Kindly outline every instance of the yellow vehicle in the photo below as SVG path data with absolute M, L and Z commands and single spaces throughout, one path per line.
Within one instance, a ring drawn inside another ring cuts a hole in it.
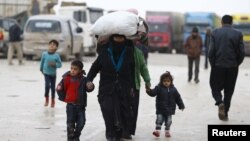
M 17 23 L 15 19 L 10 18 L 6 18 L 0 17 L 0 50 L 1 56 L 2 54 L 5 59 L 7 56 L 8 50 L 9 34 L 9 29 L 13 24 Z
M 234 14 L 233 17 L 233 27 L 241 31 L 243 35 L 243 38 L 245 46 L 245 54 L 249 56 L 250 56 L 250 14 Z

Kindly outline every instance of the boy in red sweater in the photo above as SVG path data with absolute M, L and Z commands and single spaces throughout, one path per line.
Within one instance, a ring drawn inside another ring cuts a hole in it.
M 71 64 L 71 69 L 63 75 L 63 78 L 58 85 L 56 89 L 59 97 L 59 100 L 63 101 L 67 103 L 66 109 L 67 117 L 67 133 L 68 141 L 79 141 L 80 139 L 81 132 L 85 124 L 86 118 L 85 113 L 85 109 L 87 105 L 87 93 L 85 92 L 90 92 L 94 90 L 94 85 L 93 85 L 88 89 L 86 86 L 86 81 L 85 72 L 83 69 L 83 64 L 82 62 L 78 60 L 74 60 Z

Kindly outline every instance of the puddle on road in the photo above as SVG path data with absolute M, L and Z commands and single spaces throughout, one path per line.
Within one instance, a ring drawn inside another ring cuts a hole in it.
M 8 97 L 19 97 L 19 95 L 8 95 Z
M 34 129 L 50 129 L 50 127 L 37 127 Z
M 20 80 L 18 81 L 29 82 L 37 82 L 39 80 Z

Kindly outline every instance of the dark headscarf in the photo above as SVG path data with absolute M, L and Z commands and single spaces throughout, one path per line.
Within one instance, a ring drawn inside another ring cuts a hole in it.
M 116 34 L 112 35 L 110 39 L 111 41 L 111 46 L 113 53 L 113 57 L 114 55 L 115 62 L 117 62 L 122 52 L 126 45 L 126 37 L 123 35 Z M 115 36 L 119 36 L 124 37 L 125 41 L 124 39 L 124 42 L 115 42 L 113 38 Z

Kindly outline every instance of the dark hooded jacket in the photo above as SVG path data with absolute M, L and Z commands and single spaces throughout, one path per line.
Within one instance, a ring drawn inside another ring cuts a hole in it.
M 149 91 L 151 92 L 148 92 L 148 95 L 152 96 L 156 96 L 156 114 L 161 114 L 165 116 L 171 115 L 175 115 L 176 105 L 178 105 L 179 109 L 184 109 L 185 107 L 181 97 L 179 93 L 175 87 L 173 85 L 169 87 L 168 88 L 162 85 L 158 85 L 153 89 Z

